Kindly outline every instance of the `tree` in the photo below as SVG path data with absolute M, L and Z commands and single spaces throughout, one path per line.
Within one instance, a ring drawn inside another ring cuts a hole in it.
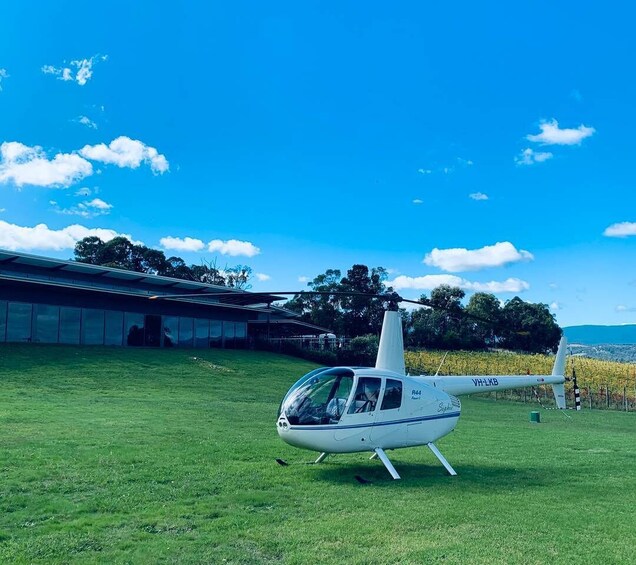
M 342 307 L 344 311 L 343 320 L 346 335 L 359 336 L 369 334 L 379 335 L 382 325 L 386 300 L 355 295 L 342 298 Z M 386 269 L 380 267 L 372 269 L 370 273 L 367 265 L 355 264 L 347 272 L 347 276 L 341 280 L 340 285 L 343 291 L 357 292 L 368 294 L 385 294 L 394 290 L 385 286 L 384 282 L 387 278 Z
M 209 262 L 204 262 L 200 265 L 192 265 L 188 266 L 182 258 L 174 256 L 167 259 L 163 251 L 136 244 L 121 235 L 104 243 L 99 237 L 91 236 L 77 242 L 74 251 L 76 261 L 92 264 L 124 269 L 139 272 L 167 276 L 187 280 L 196 281 L 239 289 L 246 289 L 251 288 L 249 282 L 252 275 L 252 269 L 245 265 L 238 265 L 220 270 L 216 265 L 216 260 Z
M 91 236 L 82 239 L 76 243 L 74 251 L 75 261 L 96 265 L 102 264 L 100 262 L 101 254 L 105 244 L 98 236 Z
M 343 327 L 342 312 L 340 308 L 340 298 L 336 295 L 317 295 L 305 294 L 301 292 L 286 303 L 285 307 L 300 314 L 303 321 L 331 329 L 337 333 L 343 333 Z M 341 291 L 341 271 L 337 269 L 329 269 L 324 273 L 317 276 L 306 285 L 313 291 L 320 292 L 336 292 Z
M 471 334 L 473 343 L 475 348 L 488 347 L 496 346 L 497 339 L 502 330 L 502 312 L 499 300 L 492 294 L 481 292 L 477 292 L 471 296 L 465 310 L 468 317 L 466 321 L 471 327 Z
M 525 302 L 518 297 L 507 301 L 502 310 L 502 316 L 504 324 L 503 338 L 502 342 L 503 346 L 509 349 L 540 353 L 557 350 L 562 331 L 555 321 L 547 305 L 530 303 Z

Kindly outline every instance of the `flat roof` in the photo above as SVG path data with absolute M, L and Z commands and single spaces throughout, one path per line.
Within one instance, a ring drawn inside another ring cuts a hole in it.
M 90 278 L 102 284 L 106 281 L 116 284 L 118 282 L 147 285 L 153 288 L 142 293 L 146 295 L 178 294 L 182 291 L 193 296 L 175 299 L 190 301 L 195 298 L 199 302 L 243 306 L 266 304 L 285 299 L 281 296 L 259 293 L 250 293 L 249 291 L 195 281 L 191 281 L 147 273 L 143 273 L 111 267 L 100 266 L 69 260 L 58 259 L 33 255 L 0 249 L 0 265 L 15 265 L 36 268 L 49 274 L 53 280 L 62 273 L 70 275 L 77 273 Z M 13 274 L 9 276 L 14 280 L 23 279 L 34 283 L 40 279 Z M 68 282 L 67 287 L 82 287 L 78 280 L 78 283 Z M 297 314 L 280 308 L 288 315 L 296 318 Z M 222 297 L 214 297 L 214 293 L 223 293 Z M 0 278 L 9 278 L 1 274 Z

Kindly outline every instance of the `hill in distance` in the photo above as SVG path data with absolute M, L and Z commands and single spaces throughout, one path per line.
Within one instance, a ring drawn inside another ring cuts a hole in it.
M 574 354 L 598 359 L 628 363 L 636 363 L 636 324 L 615 326 L 587 325 L 564 327 L 563 331 L 570 344 L 570 351 Z
M 563 331 L 569 343 L 574 344 L 588 345 L 611 344 L 636 344 L 636 324 L 630 324 L 626 325 L 585 325 L 564 327 Z

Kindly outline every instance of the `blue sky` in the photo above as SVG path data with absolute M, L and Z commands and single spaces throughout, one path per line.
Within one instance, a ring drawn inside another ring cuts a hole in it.
M 111 2 L 107 6 L 61 1 L 50 3 L 24 1 L 4 6 L 0 29 L 0 247 L 56 257 L 71 258 L 74 240 L 95 233 L 107 238 L 119 233 L 195 263 L 216 258 L 217 265 L 249 264 L 258 275 L 252 282 L 254 290 L 295 290 L 330 267 L 345 270 L 355 263 L 386 267 L 402 295 L 413 299 L 443 281 L 461 285 L 468 291 L 493 290 L 502 301 L 514 297 L 549 304 L 561 325 L 636 323 L 636 175 L 632 164 L 636 131 L 633 10 L 627 3 L 588 7 L 579 3 L 399 3 L 374 2 L 202 3 Z

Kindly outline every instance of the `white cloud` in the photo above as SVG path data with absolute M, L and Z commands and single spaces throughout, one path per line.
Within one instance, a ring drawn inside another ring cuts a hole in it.
M 299 276 L 298 278 L 298 282 L 305 283 L 309 281 L 309 277 L 305 276 Z
M 622 304 L 615 306 L 615 311 L 618 312 L 636 312 L 636 307 L 629 307 L 623 304 Z
M 433 170 L 420 168 L 419 170 L 418 168 L 418 173 L 426 175 L 427 174 L 431 174 Z
M 411 202 L 416 205 L 420 205 L 423 204 L 423 200 L 419 199 L 415 199 Z
M 457 160 L 460 165 L 466 166 L 470 166 L 474 165 L 474 162 L 472 160 L 468 159 L 464 159 L 460 157 L 457 157 Z
M 397 290 L 407 289 L 420 290 L 431 290 L 439 286 L 444 284 L 461 288 L 465 290 L 479 292 L 502 293 L 506 292 L 515 293 L 521 292 L 530 288 L 527 282 L 517 278 L 509 278 L 504 281 L 473 282 L 454 275 L 427 275 L 419 277 L 410 277 L 402 275 L 397 277 L 392 281 L 386 283 Z
M 94 198 L 94 199 L 90 201 L 85 203 L 86 206 L 95 208 L 101 210 L 108 210 L 112 208 L 113 206 L 98 198 Z
M 619 222 L 611 225 L 604 230 L 603 235 L 610 237 L 626 237 L 636 235 L 636 222 Z
M 550 309 L 554 311 L 557 311 L 561 309 L 562 308 L 561 304 L 555 301 L 550 304 Z
M 205 246 L 204 242 L 198 239 L 187 237 L 183 238 L 177 238 L 169 236 L 160 239 L 160 244 L 164 249 L 182 251 L 189 251 L 194 252 L 202 250 Z
M 543 162 L 553 157 L 553 154 L 550 152 L 534 152 L 531 148 L 523 149 L 519 155 L 515 157 L 515 162 L 519 165 L 531 165 L 538 162 Z
M 595 128 L 581 125 L 576 128 L 560 128 L 556 119 L 548 121 L 543 121 L 540 125 L 541 133 L 534 135 L 527 135 L 526 139 L 533 142 L 539 143 L 543 145 L 579 145 L 583 139 L 591 136 L 596 132 Z
M 271 278 L 269 275 L 261 273 L 256 273 L 255 275 L 258 280 L 262 282 L 270 280 Z
M 84 125 L 89 128 L 93 129 L 97 129 L 97 124 L 89 118 L 86 116 L 81 116 L 77 117 L 77 121 L 83 125 Z
M 463 248 L 440 249 L 436 248 L 426 255 L 423 261 L 427 265 L 436 267 L 448 272 L 456 272 L 473 271 L 493 267 L 500 267 L 506 264 L 534 259 L 532 254 L 524 250 L 518 250 L 509 242 L 499 242 L 495 244 L 478 249 L 470 250 Z
M 132 240 L 131 235 L 118 233 L 113 230 L 101 228 L 90 229 L 81 225 L 75 224 L 59 230 L 50 229 L 44 224 L 39 224 L 33 227 L 25 227 L 0 221 L 0 248 L 12 250 L 51 250 L 56 251 L 74 248 L 77 241 L 90 236 L 96 236 L 104 241 L 108 241 L 117 236 L 122 236 L 137 244 L 142 243 Z
M 0 68 L 0 93 L 2 90 L 2 85 L 1 87 L 2 79 L 8 78 L 9 76 L 5 68 Z
M 48 201 L 54 207 L 54 211 L 61 214 L 70 215 L 75 215 L 87 218 L 92 218 L 108 214 L 113 207 L 114 206 L 98 198 L 96 198 L 90 201 L 85 201 L 69 208 L 59 208 L 56 201 Z
M 162 174 L 169 170 L 169 164 L 165 156 L 158 153 L 157 149 L 149 146 L 138 140 L 134 140 L 126 136 L 120 136 L 112 141 L 108 146 L 103 143 L 94 146 L 86 145 L 79 152 L 84 158 L 109 164 L 114 164 L 122 168 L 127 167 L 135 169 L 139 167 L 142 162 L 149 164 L 154 174 Z
M 39 146 L 30 147 L 18 142 L 4 142 L 0 147 L 0 182 L 7 182 L 12 181 L 19 187 L 26 185 L 53 187 L 66 187 L 83 178 L 91 175 L 93 171 L 91 163 L 76 154 L 68 154 L 58 153 L 52 160 L 48 159 L 43 149 Z
M 0 208 L 0 213 L 2 213 L 6 211 L 6 208 Z
M 469 194 L 469 198 L 479 201 L 488 200 L 489 198 L 486 194 L 479 192 L 475 192 L 477 193 L 473 193 Z
M 90 196 L 92 192 L 91 193 L 91 189 L 87 187 L 83 187 L 76 191 L 75 194 L 77 196 L 84 196 L 82 197 Z
M 249 242 L 232 239 L 227 241 L 217 239 L 209 242 L 208 245 L 208 251 L 213 252 L 218 252 L 224 255 L 236 256 L 243 255 L 248 257 L 252 257 L 260 253 L 260 249 Z
M 88 59 L 72 60 L 68 67 L 56 67 L 52 65 L 45 65 L 41 67 L 41 71 L 45 74 L 51 74 L 57 77 L 57 79 L 65 81 L 75 81 L 79 86 L 84 86 L 92 76 L 93 72 L 93 65 L 98 62 L 107 60 L 107 56 L 96 55 Z

